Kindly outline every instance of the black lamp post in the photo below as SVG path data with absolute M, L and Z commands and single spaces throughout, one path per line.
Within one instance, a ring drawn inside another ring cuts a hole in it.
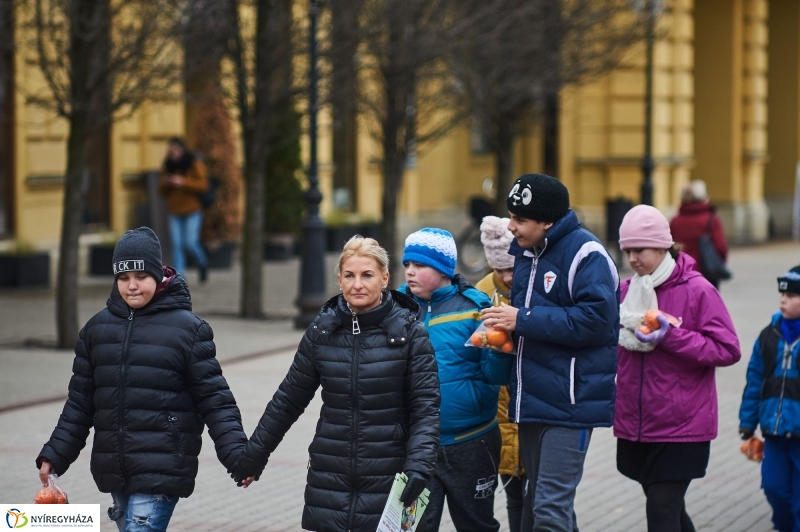
M 645 96 L 645 117 L 644 134 L 645 138 L 644 155 L 641 165 L 642 172 L 641 197 L 641 203 L 647 205 L 653 205 L 653 190 L 652 175 L 655 164 L 652 155 L 652 114 L 653 92 L 653 53 L 655 37 L 655 22 L 657 11 L 657 0 L 648 0 L 646 37 Z
M 319 189 L 317 150 L 317 120 L 318 104 L 317 87 L 318 83 L 317 60 L 317 41 L 316 36 L 319 5 L 318 0 L 311 0 L 309 11 L 309 49 L 310 53 L 309 88 L 309 144 L 308 189 L 304 195 L 306 213 L 302 227 L 303 231 L 299 296 L 296 303 L 300 310 L 300 314 L 295 321 L 295 328 L 305 329 L 313 320 L 326 300 L 324 261 L 325 243 L 325 226 L 319 214 L 319 206 L 323 196 Z

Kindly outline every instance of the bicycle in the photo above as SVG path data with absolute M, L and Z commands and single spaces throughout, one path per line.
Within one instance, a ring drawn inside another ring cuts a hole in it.
M 487 199 L 479 196 L 472 196 L 469 201 L 469 212 L 472 222 L 458 235 L 456 242 L 458 251 L 457 260 L 460 269 L 464 275 L 481 277 L 491 271 L 485 256 L 484 249 L 481 239 L 480 226 L 484 217 L 495 214 L 493 206 Z

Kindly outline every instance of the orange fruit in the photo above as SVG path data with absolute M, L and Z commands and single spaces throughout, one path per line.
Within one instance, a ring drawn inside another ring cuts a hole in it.
M 661 326 L 658 320 L 658 317 L 661 311 L 655 310 L 649 310 L 645 315 L 643 319 L 642 323 L 650 329 L 651 331 L 660 329 Z
M 499 347 L 501 346 L 509 340 L 507 333 L 504 330 L 496 328 L 487 329 L 486 334 L 487 343 L 492 346 Z
M 40 490 L 36 495 L 34 499 L 34 504 L 62 504 L 66 503 L 66 498 L 62 493 L 49 487 L 47 487 Z
M 648 327 L 649 326 L 643 325 L 638 329 L 640 333 L 645 334 L 649 334 L 653 331 Z
M 475 332 L 471 337 L 470 342 L 471 340 L 472 345 L 476 347 L 480 347 L 482 346 L 482 342 L 481 335 L 479 332 Z
M 509 340 L 502 345 L 502 351 L 506 353 L 512 353 L 514 350 L 514 343 L 510 340 Z

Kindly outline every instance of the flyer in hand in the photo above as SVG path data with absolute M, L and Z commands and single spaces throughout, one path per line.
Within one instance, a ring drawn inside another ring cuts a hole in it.
M 404 473 L 397 473 L 385 507 L 381 516 L 379 524 L 376 532 L 414 532 L 416 529 L 428 504 L 430 493 L 428 489 L 424 489 L 422 493 L 416 501 L 409 507 L 404 507 L 400 497 L 407 483 L 408 479 Z

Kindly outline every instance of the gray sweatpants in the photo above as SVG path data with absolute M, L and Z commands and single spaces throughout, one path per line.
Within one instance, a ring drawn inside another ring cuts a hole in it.
M 574 511 L 574 501 L 577 487 L 581 479 L 587 450 L 591 439 L 592 428 L 582 429 L 550 426 L 536 423 L 519 423 L 519 437 L 520 453 L 529 482 L 527 497 L 532 497 L 532 504 L 534 520 L 533 532 L 579 532 Z

